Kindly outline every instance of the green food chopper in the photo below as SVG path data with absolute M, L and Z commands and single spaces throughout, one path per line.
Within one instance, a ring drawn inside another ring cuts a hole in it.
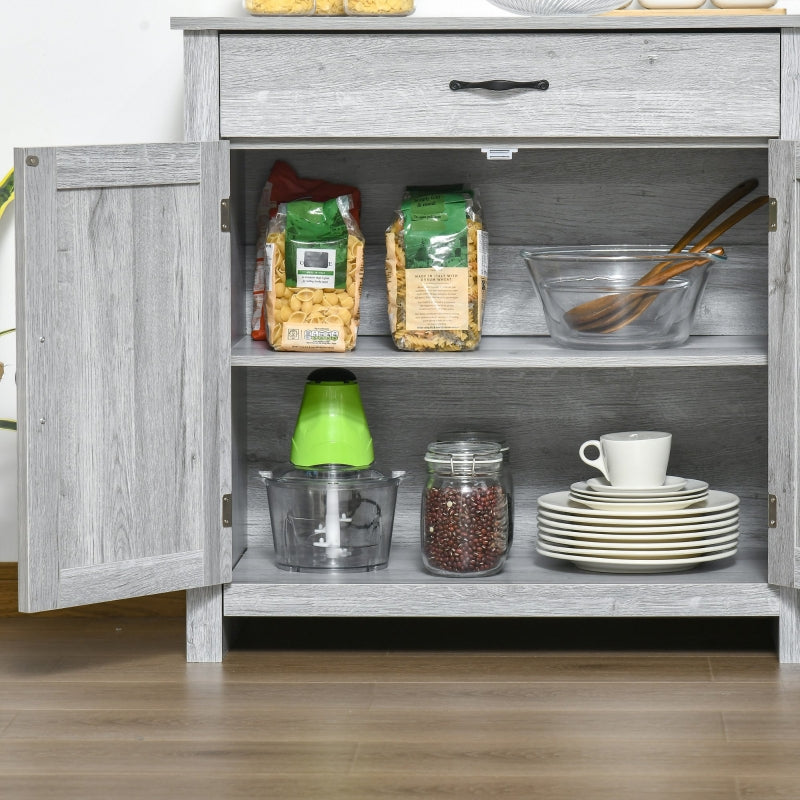
M 347 369 L 322 368 L 308 375 L 292 439 L 290 469 L 259 472 L 266 484 L 277 567 L 293 571 L 342 570 L 365 571 L 383 568 L 388 563 L 397 490 L 405 472 L 395 471 L 390 478 L 373 468 L 373 443 L 362 404 L 356 376 Z

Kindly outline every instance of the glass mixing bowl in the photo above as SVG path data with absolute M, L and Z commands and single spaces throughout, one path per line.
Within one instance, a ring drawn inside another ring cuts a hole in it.
M 685 343 L 689 337 L 692 324 L 711 266 L 724 262 L 725 257 L 706 252 L 696 253 L 671 253 L 668 246 L 603 245 L 583 247 L 548 247 L 522 250 L 522 255 L 542 304 L 549 333 L 558 344 L 572 348 L 607 349 L 640 349 L 673 347 Z M 658 286 L 636 286 L 637 282 L 657 264 L 671 268 L 691 267 Z
M 511 12 L 523 15 L 591 15 L 611 11 L 629 5 L 631 0 L 588 0 L 488 0 L 492 5 Z

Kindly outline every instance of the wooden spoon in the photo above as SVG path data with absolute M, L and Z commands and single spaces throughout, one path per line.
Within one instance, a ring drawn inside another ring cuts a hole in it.
M 684 249 L 708 224 L 755 188 L 758 184 L 758 179 L 748 179 L 735 187 L 727 193 L 708 209 L 686 232 L 675 244 L 669 252 L 676 253 Z M 565 313 L 564 319 L 570 326 L 578 329 L 588 324 L 597 317 L 604 316 L 608 306 L 619 296 L 612 295 L 604 297 L 596 298 L 576 306 Z M 642 282 L 650 280 L 655 277 L 665 268 L 669 266 L 669 262 L 662 262 L 653 267 L 636 285 L 648 285 Z
M 594 324 L 585 326 L 580 330 L 598 333 L 611 333 L 624 327 L 636 319 L 655 301 L 659 293 L 655 292 L 645 292 L 635 297 L 631 297 L 629 301 Z M 669 277 L 673 277 L 699 265 L 706 263 L 708 259 L 704 258 L 674 266 Z M 717 256 L 724 256 L 724 249 L 718 246 L 706 250 L 707 253 Z
M 641 293 L 634 292 L 629 294 L 621 294 L 607 295 L 577 306 L 565 313 L 565 319 L 571 327 L 583 331 L 606 332 L 619 329 L 620 324 L 608 331 L 607 326 L 616 323 L 621 311 L 625 311 L 631 303 L 637 304 L 646 298 L 642 298 Z M 768 194 L 752 200 L 725 219 L 689 249 L 688 253 L 699 253 L 705 249 L 720 236 L 747 216 L 768 202 Z M 668 262 L 661 262 L 634 285 L 643 287 L 661 285 L 671 278 L 699 264 L 704 263 L 704 259 L 698 259 L 687 263 L 675 264 Z M 653 302 L 655 294 L 649 297 L 647 305 Z

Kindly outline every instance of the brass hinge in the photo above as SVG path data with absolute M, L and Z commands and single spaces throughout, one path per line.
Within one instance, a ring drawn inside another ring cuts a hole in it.
M 770 494 L 768 498 L 768 524 L 769 528 L 777 528 L 777 496 Z
M 778 225 L 777 226 L 778 218 L 778 207 L 776 198 L 770 198 L 768 204 L 769 212 L 768 222 L 769 224 L 768 229 L 771 233 L 777 231 Z
M 222 498 L 222 525 L 224 528 L 228 528 L 232 527 L 232 494 L 224 494 Z
M 220 206 L 220 216 L 221 232 L 230 232 L 230 202 L 229 198 L 221 199 Z

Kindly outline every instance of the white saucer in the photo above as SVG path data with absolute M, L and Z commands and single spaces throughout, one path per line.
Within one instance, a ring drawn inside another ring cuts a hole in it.
M 595 540 L 556 535 L 545 532 L 540 529 L 538 533 L 538 540 L 542 545 L 589 549 L 593 548 L 635 552 L 658 551 L 672 552 L 686 550 L 701 552 L 708 547 L 728 544 L 738 539 L 738 531 L 724 535 L 714 537 L 672 541 L 645 541 Z
M 731 493 L 714 490 L 710 490 L 707 498 L 693 505 L 691 509 L 677 509 L 671 510 L 656 508 L 628 509 L 620 508 L 607 513 L 595 509 L 591 509 L 571 499 L 568 491 L 549 493 L 538 498 L 538 504 L 540 508 L 572 516 L 596 518 L 600 517 L 606 520 L 623 520 L 632 518 L 661 519 L 670 519 L 711 515 L 738 507 L 740 498 Z
M 703 563 L 722 559 L 735 555 L 737 551 L 736 547 L 722 552 L 693 557 L 645 561 L 634 559 L 599 558 L 586 556 L 579 556 L 556 553 L 544 552 L 537 547 L 537 552 L 550 558 L 569 561 L 581 569 L 589 571 L 614 573 L 649 574 L 681 571 Z
M 684 481 L 684 486 L 665 490 L 638 490 L 632 491 L 618 490 L 614 488 L 602 489 L 591 489 L 586 481 L 581 481 L 571 484 L 570 491 L 574 494 L 592 500 L 611 502 L 620 502 L 627 501 L 633 503 L 664 500 L 665 501 L 692 496 L 705 492 L 708 488 L 708 482 L 692 479 L 679 479 Z
M 716 515 L 710 515 L 700 518 L 683 518 L 676 520 L 654 520 L 638 518 L 628 519 L 577 517 L 539 509 L 538 520 L 552 526 L 579 531 L 632 533 L 637 532 L 647 533 L 664 532 L 664 533 L 698 531 L 738 524 L 738 509 L 729 510 Z
M 677 492 L 681 491 L 687 484 L 688 479 L 674 476 L 667 476 L 663 485 L 648 487 L 619 487 L 613 486 L 604 478 L 593 477 L 584 482 L 589 489 L 608 495 L 613 493 L 613 496 L 622 496 L 663 494 Z

